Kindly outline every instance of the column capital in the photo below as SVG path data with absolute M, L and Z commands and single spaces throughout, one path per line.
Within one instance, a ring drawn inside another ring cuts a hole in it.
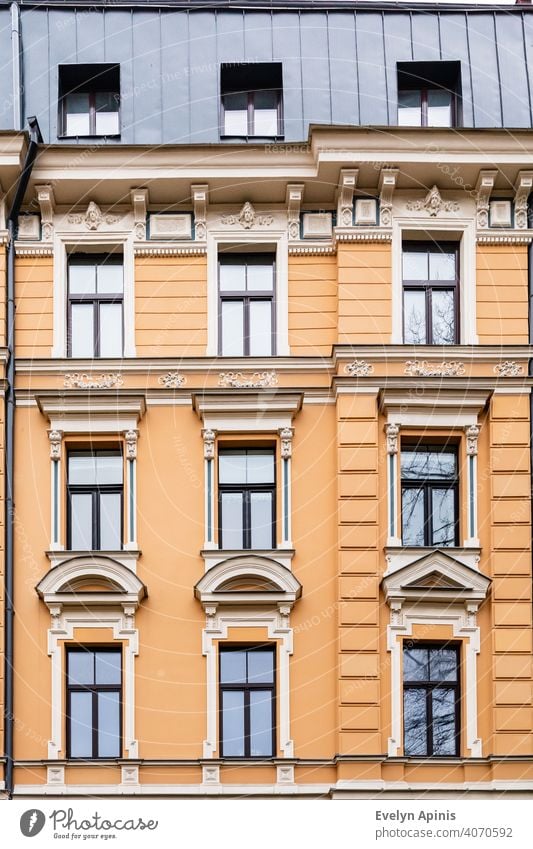
M 137 450 L 138 430 L 134 429 L 129 429 L 124 432 L 124 436 L 126 445 L 126 458 L 129 460 L 135 460 L 137 457 Z
M 466 442 L 466 452 L 468 456 L 473 456 L 477 455 L 478 451 L 478 439 L 481 428 L 479 425 L 471 425 L 466 427 L 465 426 Z
M 50 444 L 50 460 L 61 460 L 61 448 L 63 433 L 61 430 L 53 429 L 48 431 L 48 435 Z
M 290 427 L 284 427 L 279 429 L 279 433 L 281 441 L 281 455 L 282 459 L 287 459 L 291 458 L 292 454 L 292 441 L 294 434 L 294 428 Z
M 387 423 L 384 428 L 386 434 L 387 442 L 387 454 L 396 454 L 398 451 L 398 438 L 400 430 L 400 426 L 395 423 Z
M 204 442 L 204 459 L 209 460 L 214 459 L 215 453 L 215 445 L 216 431 L 210 428 L 205 428 L 201 431 Z

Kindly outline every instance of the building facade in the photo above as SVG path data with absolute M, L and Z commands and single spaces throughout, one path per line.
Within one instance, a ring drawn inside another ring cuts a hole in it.
M 280 3 L 267 12 L 245 2 L 206 8 L 132 3 L 121 8 L 93 2 L 0 4 L 1 32 L 12 73 L 4 75 L 0 168 L 6 321 L 1 329 L 4 398 L 14 411 L 14 430 L 7 419 L 5 563 L 4 796 L 293 796 L 349 798 L 383 795 L 531 795 L 533 788 L 530 333 L 532 148 L 529 64 L 531 13 L 527 6 L 485 10 Z M 22 115 L 36 115 L 42 136 L 26 133 Z

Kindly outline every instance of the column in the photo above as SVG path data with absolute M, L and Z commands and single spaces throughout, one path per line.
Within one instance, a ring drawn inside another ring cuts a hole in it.
M 136 470 L 137 450 L 138 430 L 130 429 L 124 432 L 124 436 L 126 448 L 126 482 L 125 491 L 127 495 L 127 518 L 125 540 L 125 550 L 138 550 L 137 536 L 136 505 Z
M 387 485 L 388 533 L 387 545 L 401 545 L 401 535 L 399 526 L 397 505 L 399 504 L 398 493 L 397 456 L 398 452 L 398 440 L 400 429 L 400 425 L 393 423 L 388 423 L 385 427 L 385 431 L 387 439 Z
M 215 542 L 214 527 L 215 504 L 214 499 L 214 470 L 215 444 L 216 432 L 210 428 L 206 428 L 201 430 L 204 444 L 205 511 L 205 536 L 204 549 L 213 549 L 217 547 Z
M 50 550 L 62 550 L 64 546 L 60 542 L 61 490 L 61 455 L 62 439 L 63 433 L 59 430 L 53 429 L 48 431 L 50 446 L 51 472 L 51 539 Z
M 281 445 L 281 471 L 282 475 L 281 488 L 281 522 L 282 522 L 280 547 L 289 549 L 293 548 L 292 539 L 291 516 L 291 471 L 292 441 L 294 433 L 294 428 L 290 427 L 284 427 L 279 430 Z

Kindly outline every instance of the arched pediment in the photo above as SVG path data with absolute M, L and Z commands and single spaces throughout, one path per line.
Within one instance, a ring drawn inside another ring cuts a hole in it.
M 439 602 L 454 602 L 475 601 L 480 602 L 485 599 L 491 582 L 489 578 L 476 569 L 468 566 L 441 550 L 435 550 L 413 562 L 385 575 L 381 581 L 387 601 L 394 599 L 405 600 Z
M 95 555 L 85 555 L 67 559 L 51 569 L 35 587 L 39 595 L 47 604 L 82 604 L 86 606 L 93 604 L 138 604 L 147 593 L 145 586 L 132 570 L 112 558 Z
M 235 605 L 279 604 L 283 603 L 292 605 L 301 595 L 302 588 L 300 583 L 290 570 L 270 558 L 252 555 L 241 555 L 224 560 L 208 570 L 195 586 L 195 595 L 203 604 L 223 603 Z

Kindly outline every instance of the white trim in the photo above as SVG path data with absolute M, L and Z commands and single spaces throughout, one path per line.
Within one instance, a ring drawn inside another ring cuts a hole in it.
M 460 231 L 462 235 L 460 242 L 459 261 L 460 265 L 459 286 L 460 340 L 462 345 L 478 345 L 476 309 L 476 228 L 474 218 L 463 218 L 435 219 L 427 217 L 414 217 L 393 216 L 392 253 L 392 327 L 391 344 L 401 344 L 403 340 L 403 326 L 402 235 L 403 231 L 426 231 L 436 237 L 449 238 L 448 234 Z
M 210 222 L 207 238 L 207 302 L 208 330 L 206 356 L 217 356 L 218 352 L 218 251 L 221 244 L 239 244 L 241 251 L 246 252 L 246 245 L 276 245 L 276 279 L 275 284 L 276 320 L 276 356 L 290 356 L 288 334 L 288 237 L 285 224 L 282 229 L 255 230 L 216 229 Z M 275 221 L 278 223 L 278 214 Z
M 277 746 L 283 752 L 283 757 L 290 758 L 294 757 L 294 746 L 290 734 L 290 705 L 289 658 L 293 651 L 293 631 L 289 624 L 289 605 L 286 609 L 280 604 L 280 610 L 244 610 L 225 608 L 219 615 L 207 606 L 206 626 L 202 633 L 202 651 L 206 658 L 207 690 L 207 732 L 203 747 L 203 758 L 213 758 L 218 748 L 217 728 L 218 702 L 217 657 L 217 642 L 227 638 L 228 628 L 267 628 L 268 638 L 279 641 L 277 655 L 278 682 L 277 697 L 279 723 L 278 723 Z
M 87 246 L 100 247 L 104 250 L 121 245 L 123 252 L 124 285 L 123 302 L 123 317 L 124 325 L 123 356 L 134 357 L 136 353 L 135 342 L 135 296 L 134 235 L 131 230 L 96 233 L 76 232 L 59 232 L 55 228 L 53 246 L 54 261 L 53 280 L 53 342 L 51 354 L 52 358 L 67 358 L 67 324 L 66 320 L 67 310 L 68 248 L 82 249 Z
M 441 378 L 439 386 L 425 388 L 423 392 L 413 392 L 406 388 L 392 388 L 381 391 L 380 407 L 387 415 L 388 423 L 397 424 L 403 427 L 464 427 L 478 424 L 478 415 L 483 411 L 492 390 L 472 389 L 467 387 L 459 389 L 448 389 L 441 384 L 447 378 Z

